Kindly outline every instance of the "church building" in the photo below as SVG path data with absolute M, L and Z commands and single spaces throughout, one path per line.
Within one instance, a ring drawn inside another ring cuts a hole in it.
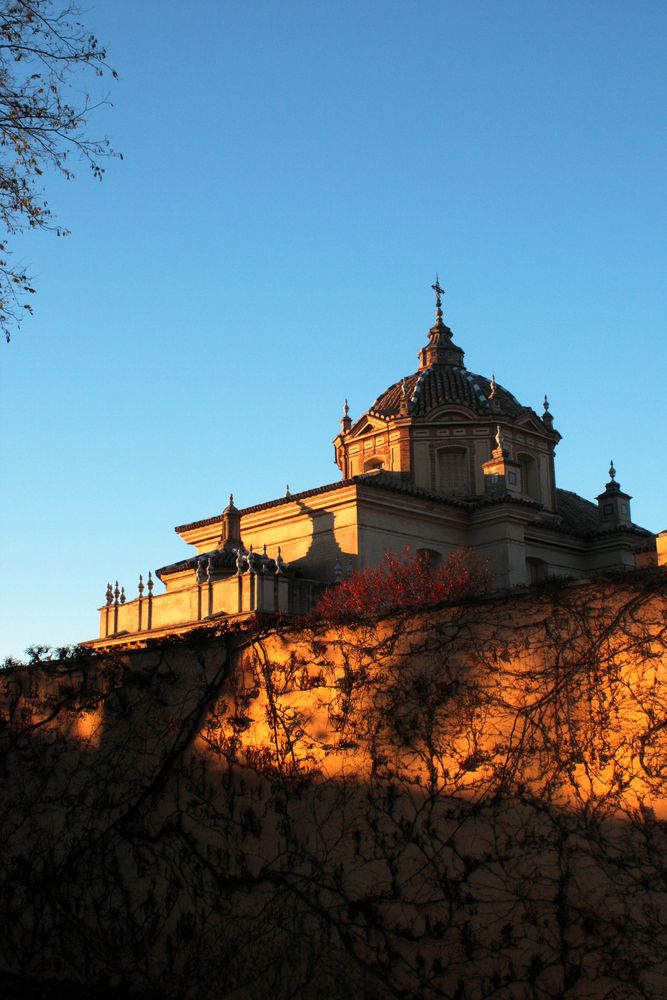
M 598 571 L 667 563 L 667 531 L 657 536 L 632 522 L 629 495 L 620 488 L 612 462 L 608 481 L 594 502 L 556 486 L 554 456 L 560 437 L 546 399 L 540 416 L 494 379 L 467 371 L 462 351 L 443 319 L 441 286 L 435 279 L 436 319 L 418 356 L 418 369 L 386 388 L 357 420 L 350 418 L 347 403 L 334 444 L 335 459 L 343 477 L 336 482 L 241 509 L 231 499 L 224 511 L 174 529 L 197 552 L 156 572 L 167 590 L 155 595 L 153 575 L 139 581 L 139 597 L 128 601 L 123 588 L 109 584 L 100 616 L 100 636 L 91 646 L 134 642 L 260 611 L 300 614 L 311 609 L 326 586 L 334 585 L 352 572 L 380 564 L 387 552 L 412 551 L 438 563 L 455 549 L 470 548 L 489 561 L 497 590 L 534 583 L 550 576 L 586 577 Z

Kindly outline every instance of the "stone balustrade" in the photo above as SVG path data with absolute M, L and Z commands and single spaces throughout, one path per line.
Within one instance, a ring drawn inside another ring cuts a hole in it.
M 197 624 L 222 616 L 241 617 L 255 613 L 304 614 L 311 610 L 325 589 L 321 582 L 296 578 L 282 571 L 282 562 L 277 572 L 262 572 L 262 559 L 258 555 L 254 563 L 251 552 L 250 560 L 245 555 L 236 574 L 215 578 L 212 572 L 206 572 L 206 559 L 198 561 L 190 587 L 153 594 L 154 580 L 149 572 L 146 585 L 140 575 L 138 589 L 139 597 L 128 601 L 123 587 L 107 585 L 106 604 L 100 608 L 100 640 L 160 631 L 185 631 Z

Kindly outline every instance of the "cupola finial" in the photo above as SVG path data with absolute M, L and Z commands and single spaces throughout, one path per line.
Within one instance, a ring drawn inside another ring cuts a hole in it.
M 436 320 L 436 325 L 441 326 L 443 321 L 442 302 L 441 298 L 444 293 L 444 289 L 440 285 L 438 275 L 436 272 L 436 280 L 432 287 L 436 294 L 436 310 L 435 314 Z
M 604 527 L 613 528 L 622 527 L 631 525 L 630 501 L 632 497 L 623 491 L 616 479 L 616 471 L 613 460 L 611 460 L 609 470 L 609 480 L 606 484 L 603 492 L 597 497 L 601 523 Z
M 428 332 L 429 342 L 419 353 L 420 371 L 437 364 L 446 365 L 460 368 L 464 368 L 463 360 L 464 352 L 452 342 L 452 331 L 443 321 L 442 297 L 445 289 L 440 285 L 437 273 L 435 283 L 431 286 L 436 295 L 435 323 Z
M 548 398 L 545 392 L 543 405 L 544 411 L 542 417 L 542 421 L 548 430 L 553 430 L 553 416 L 549 409 L 549 403 Z
M 233 545 L 241 545 L 240 528 L 241 516 L 239 511 L 234 504 L 234 494 L 230 493 L 228 506 L 223 510 L 221 518 L 221 534 L 218 547 L 228 549 Z
M 352 424 L 352 420 L 349 416 L 349 406 L 347 398 L 345 398 L 343 410 L 344 415 L 340 423 L 341 430 L 341 434 L 344 435 L 348 433 L 351 428 Z

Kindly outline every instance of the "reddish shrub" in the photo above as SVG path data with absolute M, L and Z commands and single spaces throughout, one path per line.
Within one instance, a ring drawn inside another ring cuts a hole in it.
M 420 556 L 410 557 L 407 549 L 402 558 L 392 553 L 387 553 L 381 566 L 354 573 L 349 579 L 326 591 L 315 609 L 316 616 L 333 622 L 368 615 L 377 615 L 405 608 L 419 608 L 443 602 L 458 601 L 485 592 L 488 588 L 491 577 L 488 564 L 471 549 L 462 549 L 451 553 L 444 564 L 435 567 L 429 559 Z

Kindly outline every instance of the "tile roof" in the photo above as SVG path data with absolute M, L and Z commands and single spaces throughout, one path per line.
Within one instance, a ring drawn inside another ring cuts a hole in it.
M 272 509 L 355 485 L 416 497 L 435 503 L 469 512 L 507 502 L 532 507 L 538 510 L 542 508 L 540 502 L 527 498 L 515 497 L 508 493 L 482 497 L 459 498 L 446 496 L 432 490 L 417 486 L 399 475 L 385 471 L 362 474 L 346 479 L 241 509 L 241 515 Z M 568 490 L 557 489 L 557 515 L 551 523 L 543 522 L 544 526 L 560 532 L 584 538 L 606 533 L 609 529 L 601 529 L 597 505 Z M 175 529 L 178 533 L 219 523 L 223 515 L 218 515 L 179 526 Z M 196 562 L 196 558 L 163 567 L 174 573 L 179 566 L 187 568 Z M 653 533 L 636 525 L 631 525 L 629 529 L 642 536 L 649 536 Z
M 161 578 L 162 573 L 169 575 L 177 572 L 196 568 L 198 561 L 202 558 L 206 560 L 209 556 L 213 556 L 213 568 L 218 571 L 225 568 L 236 569 L 236 555 L 229 549 L 221 549 L 199 554 L 167 565 L 156 570 L 156 574 Z
M 559 529 L 564 532 L 583 536 L 589 532 L 597 529 L 599 525 L 599 513 L 597 505 L 571 491 L 557 488 L 556 492 L 558 513 L 561 518 Z
M 617 531 L 630 531 L 643 537 L 651 537 L 653 533 L 646 529 L 635 524 L 613 528 L 604 527 L 600 525 L 598 505 L 583 498 L 572 491 L 556 488 L 557 510 L 561 522 L 553 525 L 556 530 L 581 537 L 590 538 L 601 536 Z
M 425 499 L 445 505 L 468 509 L 471 504 L 463 498 L 447 496 L 427 488 L 419 487 L 397 474 L 385 471 L 358 474 L 350 481 L 361 485 Z
M 354 485 L 363 485 L 431 500 L 446 505 L 465 508 L 471 507 L 469 501 L 454 497 L 448 497 L 434 491 L 418 487 L 396 474 L 388 472 L 372 472 L 360 474 L 344 480 L 340 480 L 311 489 L 240 509 L 240 514 L 244 515 L 274 508 Z M 178 526 L 174 530 L 179 533 L 215 524 L 222 521 L 222 514 Z
M 422 416 L 443 403 L 460 403 L 482 415 L 498 414 L 515 417 L 523 408 L 516 398 L 506 389 L 495 382 L 495 401 L 497 405 L 492 410 L 489 399 L 491 388 L 490 381 L 485 377 L 454 366 L 437 364 L 409 376 L 391 386 L 375 400 L 368 412 L 388 416 L 398 413 L 403 393 L 403 383 L 409 400 L 408 410 L 411 415 Z
M 311 489 L 240 509 L 239 514 L 243 515 L 280 506 L 316 495 L 336 490 L 349 485 L 353 485 L 357 477 L 351 479 L 339 481 Z M 174 530 L 178 533 L 214 524 L 222 520 L 222 514 L 218 514 L 211 517 L 177 526 Z
M 369 487 L 424 499 L 446 506 L 454 507 L 465 510 L 471 510 L 505 501 L 511 501 L 537 507 L 541 506 L 536 501 L 514 497 L 507 493 L 490 497 L 477 497 L 465 498 L 448 496 L 436 491 L 417 486 L 399 474 L 386 471 L 366 473 L 311 489 L 240 509 L 240 514 L 244 515 L 275 508 L 347 487 L 355 485 Z M 178 526 L 174 529 L 179 533 L 221 522 L 222 514 Z

